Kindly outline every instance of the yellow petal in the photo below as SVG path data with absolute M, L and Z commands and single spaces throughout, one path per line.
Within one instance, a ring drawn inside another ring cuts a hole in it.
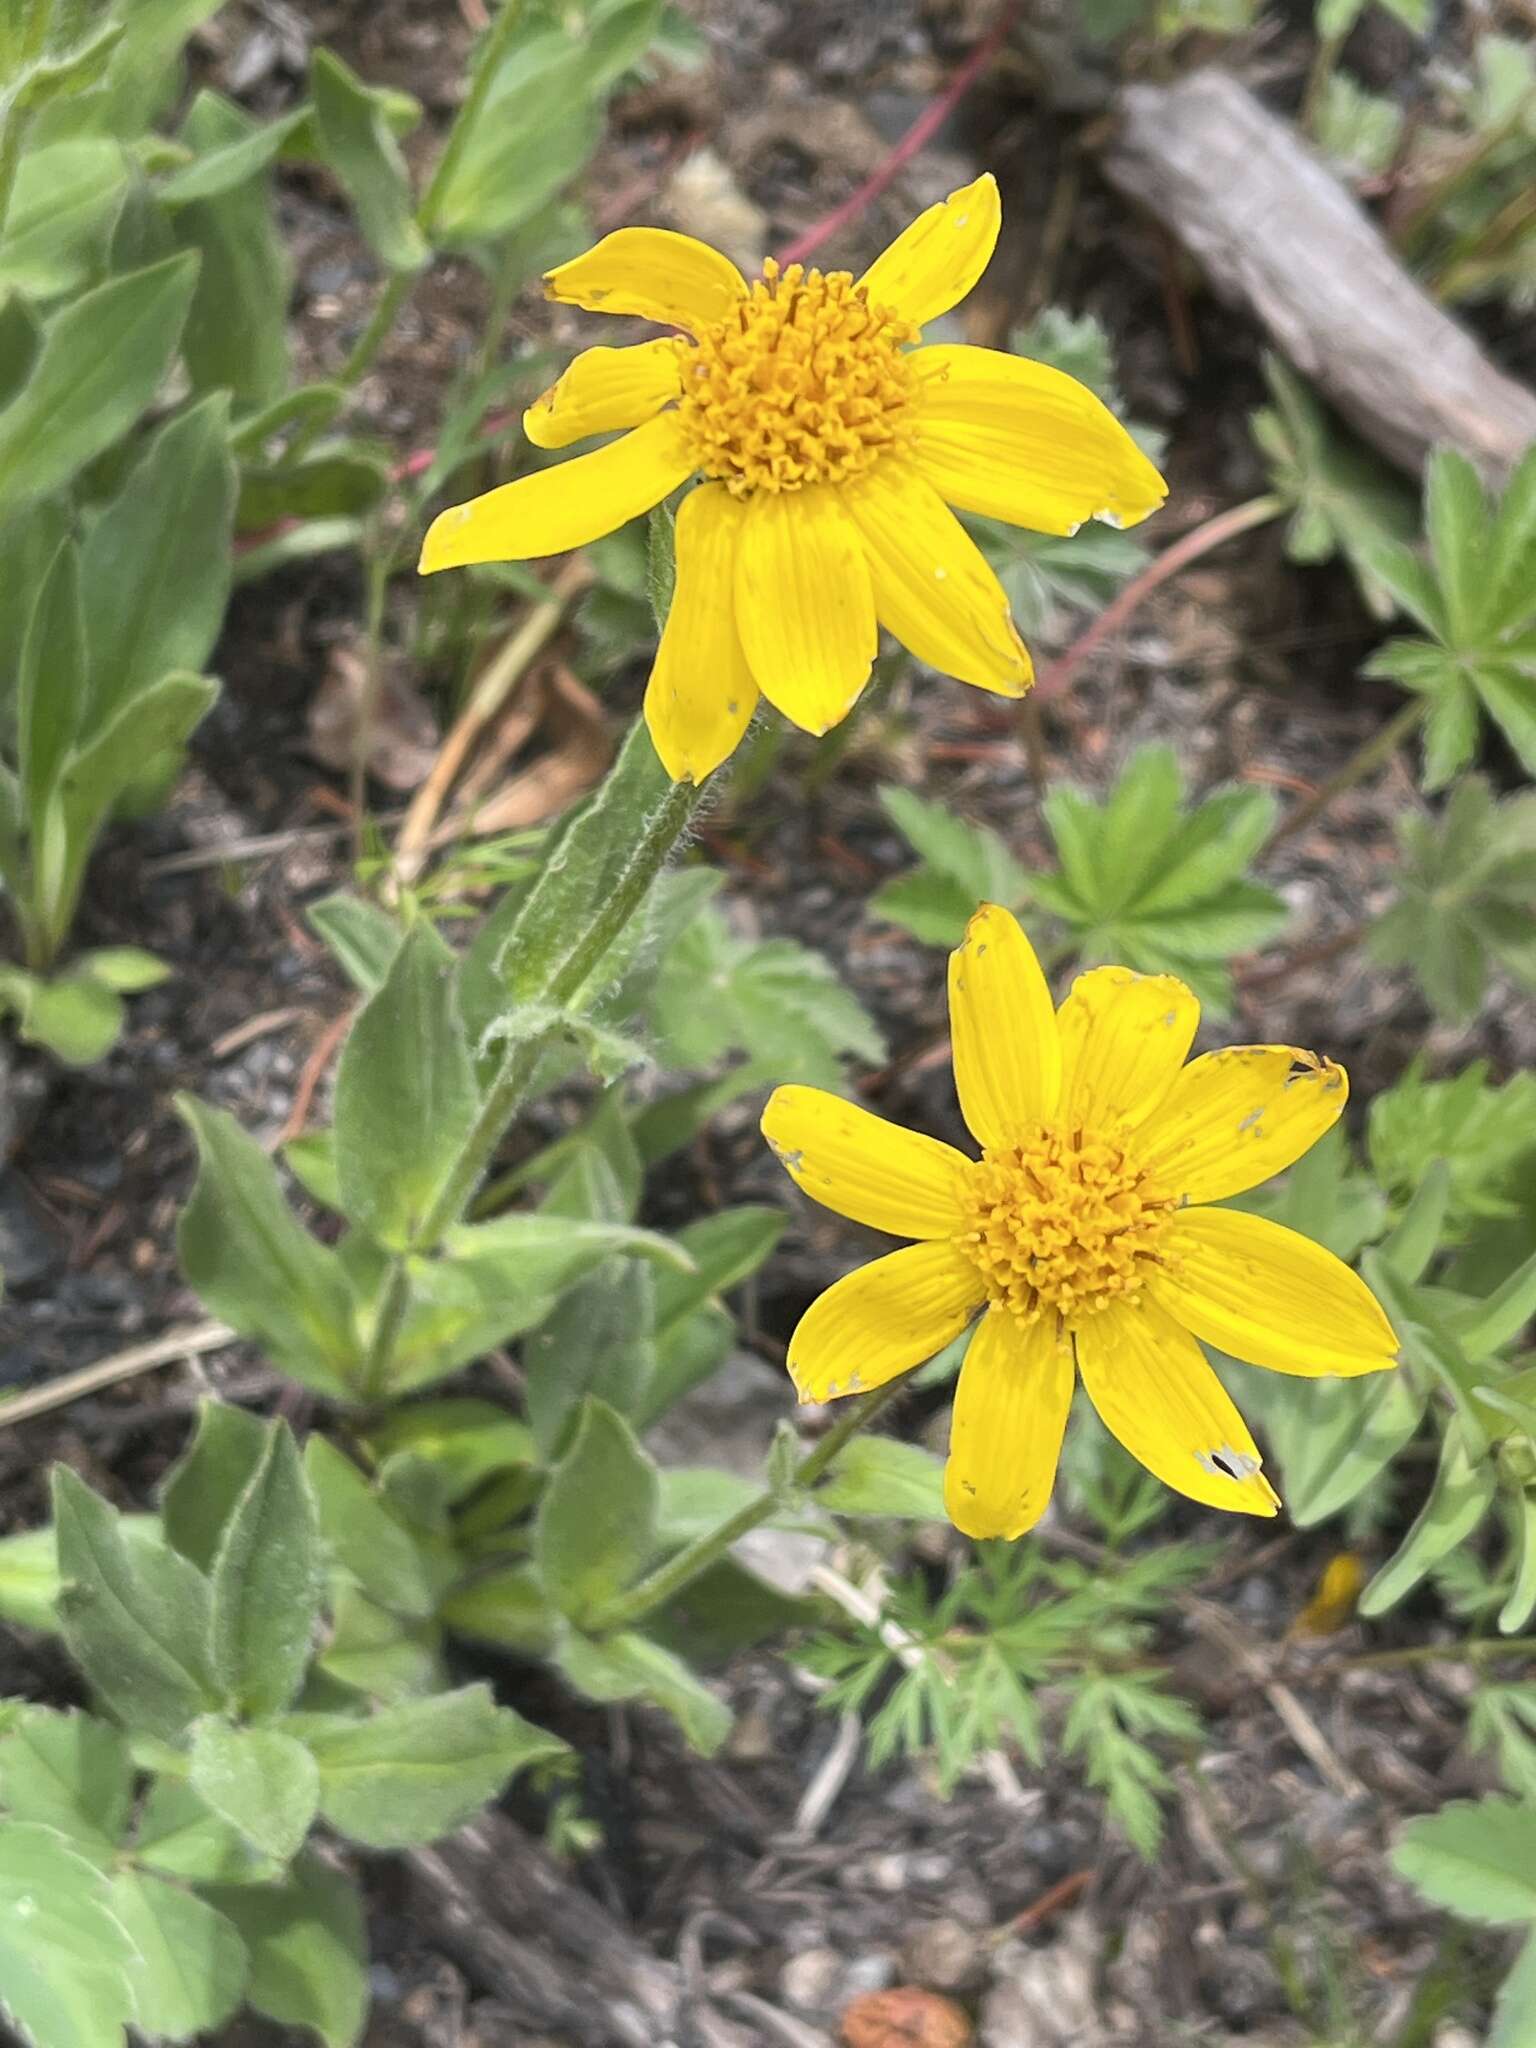
M 1264 1516 L 1275 1515 L 1280 1501 L 1260 1471 L 1262 1460 L 1248 1429 L 1192 1335 L 1156 1303 L 1144 1296 L 1132 1303 L 1119 1303 L 1082 1319 L 1074 1333 L 1077 1362 L 1088 1393 L 1105 1424 L 1126 1449 L 1166 1485 L 1207 1506 Z
M 946 1510 L 955 1526 L 972 1538 L 1018 1538 L 1038 1521 L 1050 1498 L 1071 1402 L 1075 1376 L 1071 1344 L 1059 1335 L 1055 1317 L 1042 1317 L 1027 1327 L 1006 1310 L 994 1308 L 982 1317 L 966 1350 L 956 1392 L 944 1489 Z
M 1331 1252 L 1304 1235 L 1264 1218 L 1232 1210 L 1196 1207 L 1180 1214 L 1158 1247 L 1165 1256 L 1151 1283 L 1158 1300 L 1198 1337 L 1251 1364 L 1301 1376 L 1357 1375 L 1393 1366 L 1399 1349 L 1395 1331 L 1363 1280 Z
M 955 1081 L 964 1121 L 982 1147 L 990 1150 L 1017 1140 L 1021 1127 L 1050 1117 L 1057 1105 L 1061 1074 L 1060 1038 L 1050 993 L 1035 953 L 1017 920 L 1001 906 L 983 904 L 970 920 L 961 946 L 950 955 L 948 987 Z
M 974 1266 L 946 1242 L 926 1242 L 904 1248 L 853 1271 L 812 1302 L 793 1334 L 788 1351 L 788 1367 L 801 1401 L 820 1402 L 873 1389 L 937 1353 L 963 1329 L 982 1300 L 982 1286 Z
M 645 716 L 657 752 L 673 781 L 702 782 L 734 749 L 751 718 L 759 696 L 736 631 L 732 597 L 733 581 L 744 508 L 720 483 L 706 483 L 684 497 L 676 521 L 677 581 L 645 696 Z
M 1102 518 L 1126 528 L 1156 511 L 1166 496 L 1166 483 L 1118 420 L 1087 388 L 1065 373 L 1027 359 L 964 344 L 925 347 L 911 359 L 919 377 L 919 417 L 913 460 L 930 482 L 954 505 L 1037 531 L 1071 535 L 1087 518 Z
M 524 560 L 562 553 L 587 544 L 653 507 L 691 473 L 695 462 L 673 415 L 662 415 L 594 451 L 548 467 L 440 513 L 427 532 L 418 568 L 422 574 L 478 562 Z
M 893 1124 L 844 1099 L 813 1087 L 789 1085 L 776 1088 L 763 1115 L 761 1129 L 795 1183 L 815 1200 L 849 1218 L 899 1236 L 922 1239 L 947 1238 L 965 1227 L 966 1218 L 960 1195 L 969 1162 L 949 1145 Z
M 695 331 L 727 318 L 748 287 L 729 258 L 691 236 L 653 227 L 625 227 L 606 235 L 590 250 L 546 274 L 544 284 L 547 297 L 595 312 L 635 315 L 663 324 Z
M 736 623 L 749 666 L 765 698 L 796 724 L 814 734 L 824 733 L 844 718 L 867 681 L 877 644 L 877 629 L 868 569 L 859 537 L 832 486 L 808 485 L 792 491 L 756 493 L 750 500 L 738 552 L 735 588 Z
M 1014 626 L 1006 595 L 988 563 L 938 493 L 907 464 L 888 456 L 853 484 L 843 487 L 843 500 L 864 541 L 877 617 L 921 661 L 958 679 L 1011 696 L 1022 695 L 1032 678 L 1032 664 Z
M 546 390 L 523 415 L 523 430 L 533 445 L 546 449 L 560 448 L 585 437 L 640 425 L 681 393 L 681 367 L 677 343 L 667 338 L 623 348 L 593 347 L 579 354 L 553 386 Z
M 1144 1135 L 1143 1164 L 1193 1202 L 1215 1201 L 1253 1187 L 1292 1164 L 1339 1119 L 1348 1097 L 1348 1080 L 1344 1069 L 1306 1050 L 1287 1046 L 1234 1047 L 1200 1056 L 1183 1069 L 1149 1121 Z
M 889 308 L 904 319 L 919 326 L 942 315 L 972 290 L 990 261 L 1000 229 L 1001 207 L 996 179 L 988 172 L 919 215 L 887 248 L 860 280 L 873 305 Z
M 1133 1127 L 1144 1120 L 1172 1085 L 1186 1057 L 1199 1020 L 1199 1003 L 1186 985 L 1172 976 L 1139 974 L 1125 967 L 1107 966 L 1091 970 L 1077 977 L 1057 1016 L 1062 1045 L 1063 1077 L 1060 1117 L 1064 1123 L 1105 1133 L 1117 1123 Z

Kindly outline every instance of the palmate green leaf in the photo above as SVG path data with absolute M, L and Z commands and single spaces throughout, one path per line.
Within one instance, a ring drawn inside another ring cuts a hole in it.
M 358 1354 L 350 1294 L 338 1256 L 305 1231 L 285 1202 L 272 1162 L 229 1115 L 182 1095 L 176 1104 L 197 1140 L 201 1170 L 178 1223 L 177 1244 L 183 1271 L 206 1305 L 246 1335 L 260 1339 L 282 1370 L 321 1393 L 346 1396 Z
M 336 1084 L 335 1127 L 338 1176 L 345 1214 L 383 1245 L 402 1252 L 411 1246 L 437 1192 L 472 1128 L 481 1102 L 457 998 L 455 956 L 430 925 L 422 921 L 407 934 L 382 984 L 354 1022 L 341 1058 Z
M 869 913 L 899 924 L 923 942 L 951 947 L 959 943 L 969 918 L 981 902 L 997 902 L 1013 908 L 1024 900 L 1029 882 L 1025 871 L 995 832 L 957 817 L 947 808 L 888 785 L 880 791 L 881 802 L 892 821 L 922 858 L 921 867 L 884 885 L 870 900 Z
M 241 184 L 176 208 L 173 221 L 175 236 L 184 248 L 198 252 L 200 263 L 197 292 L 188 317 L 184 351 L 195 388 L 202 391 L 229 389 L 237 405 L 266 405 L 287 390 L 290 378 L 286 317 L 292 268 L 273 215 L 264 173 L 259 172 Z M 260 128 L 243 111 L 213 92 L 204 91 L 195 98 L 180 131 L 180 141 L 198 157 L 247 142 Z
M 66 1836 L 79 1853 L 106 1867 L 125 1833 L 133 1802 L 134 1770 L 126 1740 L 117 1729 L 86 1714 L 25 1705 L 0 1738 L 0 1808 L 13 1819 L 48 1826 Z
M 132 1993 L 134 2031 L 154 2040 L 186 2041 L 222 2026 L 242 2003 L 249 1968 L 245 1945 L 230 1920 L 202 1898 L 155 1875 L 129 1869 L 113 1876 L 108 1895 L 109 1908 L 132 1942 L 136 1953 L 126 1975 Z
M 1342 550 L 1361 584 L 1363 594 L 1377 615 L 1385 617 L 1402 598 L 1376 564 L 1376 551 L 1408 541 L 1416 526 L 1412 500 L 1397 474 L 1358 441 L 1319 401 L 1309 386 L 1280 357 L 1266 356 L 1263 368 L 1274 405 L 1254 414 L 1250 427 L 1269 465 L 1272 484 L 1292 509 L 1285 544 L 1293 561 L 1320 564 Z
M 729 1733 L 733 1718 L 729 1707 L 673 1652 L 650 1637 L 628 1630 L 596 1640 L 571 1633 L 561 1640 L 553 1659 L 571 1686 L 582 1696 L 603 1702 L 646 1698 L 675 1719 L 693 1748 L 705 1755 L 714 1755 Z
M 746 941 L 734 936 L 720 911 L 707 905 L 675 943 L 662 966 L 650 1006 L 661 1059 L 674 1066 L 705 1067 L 732 1051 L 745 1051 L 755 1065 L 771 1068 L 778 1077 L 832 1087 L 841 1079 L 840 1056 L 849 1053 L 874 1064 L 884 1056 L 884 1041 L 866 1012 L 822 957 L 790 940 Z
M 273 1728 L 242 1728 L 220 1718 L 208 1717 L 195 1724 L 190 1755 L 189 1786 L 213 1813 L 238 1831 L 260 1855 L 283 1865 L 289 1862 L 302 1845 L 318 1810 L 320 1791 L 319 1767 L 305 1745 Z
M 236 1928 L 249 1954 L 246 2000 L 259 2012 L 283 2025 L 312 2029 L 329 2048 L 352 2048 L 361 2035 L 368 2008 L 366 1927 L 362 1900 L 354 1882 L 317 1856 L 304 1855 L 281 1884 L 241 1887 L 204 1887 L 204 1895 Z
M 200 673 L 220 631 L 230 585 L 229 551 L 236 471 L 228 447 L 228 398 L 220 392 L 177 415 L 156 434 L 115 495 L 91 526 L 82 553 L 82 593 L 89 660 L 91 715 L 95 724 L 174 671 Z
M 472 1817 L 521 1770 L 565 1761 L 569 1746 L 494 1701 L 486 1685 L 472 1685 L 453 1692 L 391 1706 L 360 1720 L 336 1715 L 296 1717 L 292 1727 L 319 1764 L 322 1814 L 337 1831 L 365 1847 L 384 1849 L 408 1847 L 436 1840 Z
M 535 1521 L 534 1557 L 550 1601 L 579 1625 L 594 1616 L 640 1573 L 656 1552 L 659 1487 L 656 1467 L 621 1416 L 605 1403 L 589 1395 L 584 1402 L 569 1446 L 550 1474 Z
M 1397 1084 L 1372 1099 L 1367 1124 L 1370 1164 L 1378 1182 L 1396 1204 L 1405 1203 L 1435 1158 L 1445 1158 L 1451 1172 L 1451 1200 L 1445 1232 L 1452 1241 L 1464 1235 L 1477 1219 L 1514 1214 L 1516 1206 L 1507 1191 L 1521 1163 L 1536 1152 L 1536 1074 L 1518 1073 L 1500 1087 L 1489 1086 L 1487 1061 L 1474 1061 L 1449 1080 L 1426 1080 L 1421 1062 L 1415 1061 Z
M 185 254 L 111 280 L 71 301 L 48 325 L 30 378 L 0 416 L 0 516 L 53 492 L 124 434 L 152 400 L 181 337 L 197 279 L 197 261 Z M 104 333 L 114 337 L 111 349 L 101 347 Z
M 1456 1801 L 1404 1825 L 1390 1855 L 1395 1870 L 1435 1903 L 1463 1918 L 1498 1926 L 1519 1925 L 1536 1919 L 1536 1803 L 1489 1795 L 1475 1801 Z
M 128 1543 L 118 1514 L 64 1466 L 53 1473 L 53 1502 L 61 1581 L 58 1611 L 65 1642 L 93 1688 L 129 1729 L 174 1740 L 195 1717 L 219 1704 L 208 1656 L 211 1598 L 207 1580 L 179 1554 L 162 1546 Z
M 130 1935 L 113 1910 L 108 1878 L 51 1827 L 0 1819 L 0 2010 L 32 2048 L 124 2048 L 126 2024 L 136 2016 L 130 1977 L 138 1956 Z

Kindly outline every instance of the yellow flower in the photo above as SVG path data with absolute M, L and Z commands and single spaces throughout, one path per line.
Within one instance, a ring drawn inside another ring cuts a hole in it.
M 1106 966 L 1081 974 L 1057 1011 L 1027 937 L 1007 910 L 984 904 L 949 963 L 950 1015 L 957 1094 L 981 1161 L 814 1088 L 783 1086 L 770 1098 L 761 1127 L 796 1184 L 822 1204 L 876 1229 L 921 1241 L 849 1274 L 812 1303 L 792 1337 L 787 1361 L 801 1399 L 819 1402 L 877 1387 L 936 1353 L 985 1308 L 966 1349 L 956 1396 L 944 1495 L 951 1519 L 969 1536 L 1017 1538 L 1036 1522 L 1049 1500 L 1077 1372 L 1106 1426 L 1163 1483 L 1209 1506 L 1268 1516 L 1279 1508 L 1254 1442 L 1196 1339 L 1276 1372 L 1352 1376 L 1394 1364 L 1398 1340 L 1369 1289 L 1341 1260 L 1306 1237 L 1256 1215 L 1213 1206 L 1291 1165 L 1336 1122 L 1348 1098 L 1346 1073 L 1328 1060 L 1289 1046 L 1243 1046 L 1185 1059 L 1198 1023 L 1198 1001 L 1180 980 Z
M 677 522 L 677 586 L 647 691 L 645 713 L 660 757 L 675 780 L 701 780 L 732 752 L 762 695 L 805 730 L 822 734 L 846 716 L 868 678 L 881 624 L 929 666 L 1006 695 L 1023 695 L 1033 673 L 999 582 L 949 506 L 1064 535 L 1094 516 L 1127 527 L 1150 515 L 1167 495 L 1164 481 L 1111 413 L 1079 382 L 1048 366 L 984 348 L 945 344 L 908 352 L 920 330 L 971 291 L 989 261 L 1001 223 L 997 184 L 988 174 L 917 218 L 861 277 L 769 264 L 750 287 L 727 257 L 688 236 L 654 228 L 622 228 L 545 278 L 549 297 L 593 311 L 638 316 L 683 332 L 628 347 L 587 349 L 523 417 L 528 439 L 548 449 L 621 428 L 622 438 L 443 512 L 425 536 L 422 573 L 478 562 L 545 557 L 585 545 L 653 507 L 696 473 L 708 480 L 683 499 Z

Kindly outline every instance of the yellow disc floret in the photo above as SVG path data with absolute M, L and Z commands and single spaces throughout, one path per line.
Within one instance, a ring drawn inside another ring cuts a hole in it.
M 956 1240 L 978 1269 L 992 1301 L 1030 1322 L 1048 1311 L 1067 1324 L 1139 1293 L 1148 1266 L 1158 1262 L 1157 1243 L 1177 1200 L 1143 1172 L 1115 1139 L 1082 1130 L 1068 1132 L 1038 1125 L 1009 1147 L 987 1152 L 968 1174 L 964 1198 L 969 1226 Z
M 730 316 L 677 343 L 682 360 L 681 420 L 703 472 L 740 496 L 756 490 L 782 491 L 813 483 L 842 483 L 860 474 L 910 435 L 913 376 L 901 348 L 917 338 L 917 328 L 871 302 L 849 273 L 824 274 L 795 264 L 782 272 L 772 260 Z

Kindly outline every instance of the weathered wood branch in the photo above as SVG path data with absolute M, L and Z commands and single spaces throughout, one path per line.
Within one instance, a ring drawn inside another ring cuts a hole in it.
M 1107 176 L 1122 192 L 1157 218 L 1197 259 L 1220 296 L 1256 316 L 1279 348 L 1389 460 L 1416 472 L 1433 446 L 1444 442 L 1462 449 L 1490 482 L 1501 483 L 1536 436 L 1536 395 L 1494 367 L 1473 338 L 1413 281 L 1376 227 L 1326 166 L 1309 151 L 1289 123 L 1271 114 L 1232 76 L 1211 68 L 1169 86 L 1142 84 L 1126 88 L 1115 103 L 1116 127 L 1103 160 Z

